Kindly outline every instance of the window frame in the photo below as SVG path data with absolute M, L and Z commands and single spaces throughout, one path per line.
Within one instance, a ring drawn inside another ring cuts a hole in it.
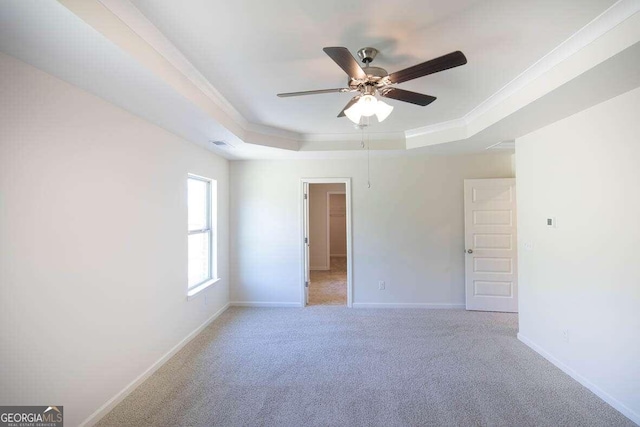
M 190 299 L 202 291 L 220 280 L 217 276 L 217 199 L 217 181 L 213 179 L 198 175 L 189 173 L 187 177 L 187 219 L 189 214 L 188 194 L 189 180 L 194 180 L 206 183 L 205 217 L 206 221 L 205 228 L 194 230 L 189 229 L 188 219 L 187 222 L 187 240 L 191 235 L 202 234 L 207 234 L 209 243 L 208 254 L 208 271 L 207 278 L 201 282 L 190 286 L 187 273 L 187 298 Z M 189 268 L 189 251 L 187 246 L 187 272 Z

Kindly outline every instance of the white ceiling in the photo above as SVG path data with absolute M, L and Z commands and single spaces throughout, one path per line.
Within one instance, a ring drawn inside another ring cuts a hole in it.
M 213 134 L 222 139 L 235 141 L 232 135 L 205 113 L 179 94 L 151 71 L 144 67 L 59 3 L 21 0 L 5 1 L 0 8 L 0 51 L 17 58 L 110 102 L 191 141 L 207 147 L 213 151 L 231 158 L 226 152 L 208 144 Z
M 356 132 L 347 118 L 337 119 L 336 115 L 352 96 L 347 93 L 280 99 L 275 96 L 278 92 L 344 87 L 347 76 L 321 51 L 324 46 L 345 46 L 354 53 L 359 47 L 372 46 L 382 51 L 373 63 L 392 72 L 456 50 L 462 50 L 470 61 L 464 66 L 402 84 L 402 88 L 437 96 L 438 100 L 425 108 L 392 100 L 388 102 L 396 107 L 389 119 L 371 128 L 371 132 L 400 132 L 453 120 L 464 116 L 612 5 L 615 0 L 538 0 L 534 1 L 416 0 L 390 2 L 379 0 L 281 0 L 274 2 L 259 0 L 210 1 L 200 0 L 187 3 L 165 0 L 133 0 L 134 5 L 153 23 L 248 122 L 289 130 L 302 134 L 339 134 Z
M 310 2 L 281 2 L 278 10 L 238 1 L 232 5 L 218 4 L 214 15 L 207 15 L 209 2 L 188 3 L 198 13 L 191 25 L 227 28 L 209 47 L 207 36 L 195 51 L 203 52 L 204 65 L 193 66 L 200 60 L 175 45 L 128 0 L 63 0 L 44 2 L 36 0 L 7 0 L 0 4 L 0 50 L 96 95 L 171 132 L 231 159 L 292 158 L 352 158 L 366 156 L 360 145 L 360 135 L 345 121 L 334 118 L 348 95 L 340 94 L 280 100 L 274 93 L 340 85 L 342 72 L 321 50 L 324 38 L 318 28 L 329 28 L 333 18 L 347 26 L 348 17 L 360 20 L 355 2 L 336 7 L 336 2 L 322 3 L 314 14 Z M 434 56 L 459 48 L 468 55 L 470 64 L 416 81 L 432 88 L 424 91 L 442 97 L 425 109 L 407 105 L 409 117 L 403 117 L 398 106 L 388 123 L 416 120 L 412 128 L 370 128 L 368 135 L 372 156 L 414 155 L 418 153 L 447 154 L 477 152 L 502 141 L 508 141 L 640 85 L 640 0 L 620 0 L 584 27 L 575 22 L 588 9 L 594 14 L 611 2 L 581 1 L 578 13 L 567 7 L 575 1 L 559 1 L 564 18 L 582 29 L 567 29 L 564 22 L 549 32 L 540 15 L 551 11 L 553 2 L 537 2 L 528 8 L 530 17 L 517 16 L 520 2 L 474 2 L 457 0 L 436 5 L 428 2 L 407 4 L 422 11 L 425 29 L 400 22 L 400 12 L 373 13 L 372 22 L 390 21 L 394 40 L 366 36 L 374 31 L 349 32 L 352 42 L 342 42 L 339 36 L 326 36 L 331 42 L 351 47 L 372 44 L 384 50 L 381 55 L 411 65 L 422 60 L 402 46 L 412 33 L 428 34 L 441 45 L 441 52 L 417 55 Z M 482 39 L 488 53 L 523 39 L 522 30 L 532 39 L 531 21 L 540 23 L 539 38 L 547 40 L 562 27 L 567 34 L 545 51 L 535 39 L 503 66 L 488 66 L 479 46 Z M 481 71 L 468 73 L 473 81 L 495 81 L 515 60 L 523 65 L 491 91 L 479 83 L 459 82 L 454 73 L 484 64 Z M 270 74 L 271 85 L 239 86 L 237 91 L 208 74 L 217 72 L 234 82 L 236 71 L 260 79 Z M 514 39 L 496 37 L 492 43 L 470 32 L 473 16 L 478 27 L 494 34 L 510 34 Z M 490 20 L 498 27 L 496 15 L 501 20 L 519 22 L 503 32 L 485 27 L 483 21 Z M 317 65 L 316 72 L 337 84 L 315 85 L 305 77 Z M 283 76 L 272 70 L 280 68 L 282 59 L 302 72 Z M 174 2 L 153 2 L 158 14 L 173 14 Z M 237 12 L 244 5 L 248 19 L 233 23 L 226 8 Z M 462 97 L 446 111 L 443 107 L 448 99 L 435 89 Z M 534 63 L 514 58 L 520 54 L 529 57 L 533 46 L 541 51 Z M 219 49 L 229 55 L 225 61 L 209 54 L 209 49 Z M 220 148 L 211 144 L 211 140 L 224 140 L 232 146 Z M 316 39 L 319 52 L 311 52 L 308 39 Z M 346 18 L 332 11 L 338 8 L 351 10 Z M 286 34 L 304 34 L 305 43 L 294 43 L 298 38 Z M 438 31 L 442 30 L 455 46 L 449 47 Z M 239 37 L 226 37 L 235 24 Z M 256 104 L 237 102 L 255 95 Z M 446 29 L 456 25 L 462 30 L 451 35 Z M 468 93 L 460 94 L 458 83 L 466 85 Z M 327 118 L 318 118 L 322 108 L 327 108 Z M 275 47 L 288 41 L 290 50 Z M 293 16 L 295 25 L 280 16 Z M 436 113 L 440 114 L 442 122 L 433 122 Z M 296 79 L 301 87 L 288 87 Z M 276 81 L 285 81 L 287 87 L 279 87 Z M 475 105 L 468 100 L 475 97 L 480 100 Z M 291 125 L 294 132 L 280 130 Z M 410 116 L 423 110 L 423 117 Z M 432 4 L 429 14 L 423 10 Z

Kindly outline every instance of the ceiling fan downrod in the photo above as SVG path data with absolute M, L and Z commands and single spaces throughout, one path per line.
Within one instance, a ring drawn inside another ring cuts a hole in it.
M 366 47 L 358 50 L 357 53 L 358 56 L 364 64 L 368 67 L 370 63 L 374 60 L 378 53 L 378 50 L 374 48 L 370 47 Z

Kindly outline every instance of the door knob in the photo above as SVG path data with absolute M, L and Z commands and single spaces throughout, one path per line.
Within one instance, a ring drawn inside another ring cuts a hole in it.
M 466 252 L 470 254 L 474 253 L 473 252 L 473 250 L 472 249 L 468 249 Z

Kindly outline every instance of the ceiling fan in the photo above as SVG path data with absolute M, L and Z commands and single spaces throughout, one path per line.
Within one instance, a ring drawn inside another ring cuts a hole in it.
M 376 95 L 410 103 L 421 106 L 425 106 L 436 100 L 436 97 L 397 88 L 393 85 L 466 64 L 467 60 L 463 52 L 457 51 L 445 55 L 390 74 L 384 69 L 370 65 L 378 53 L 377 49 L 369 47 L 361 48 L 357 53 L 364 65 L 363 69 L 346 47 L 326 47 L 322 50 L 343 69 L 348 76 L 347 88 L 326 89 L 285 93 L 279 93 L 277 97 L 289 97 L 339 92 L 353 92 L 358 94 L 353 98 L 349 102 L 338 115 L 338 117 L 346 116 L 356 124 L 361 124 L 362 117 L 369 117 L 375 115 L 380 122 L 387 118 L 393 109 L 393 107 L 377 99 Z

